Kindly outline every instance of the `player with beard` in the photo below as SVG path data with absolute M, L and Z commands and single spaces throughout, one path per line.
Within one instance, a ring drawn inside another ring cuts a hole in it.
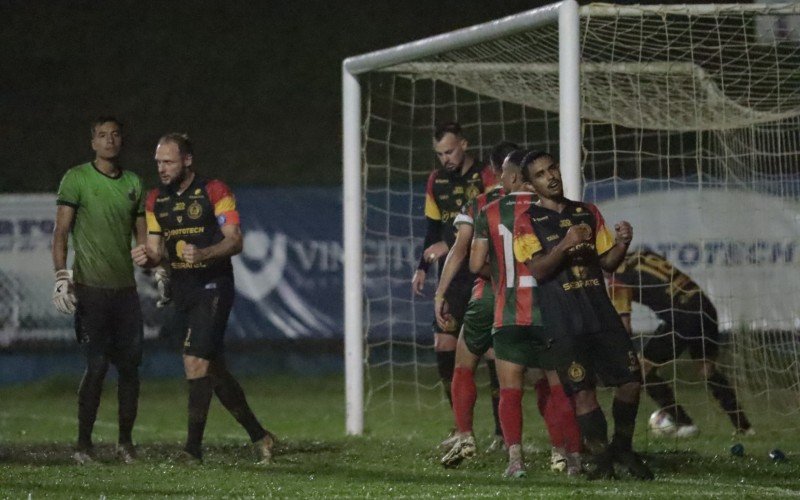
M 132 429 L 138 412 L 139 380 L 138 370 L 142 355 L 143 323 L 130 254 L 132 235 L 134 231 L 137 242 L 144 242 L 146 231 L 143 202 L 144 196 L 143 186 L 139 176 L 120 167 L 119 157 L 122 146 L 122 124 L 114 117 L 100 117 L 91 124 L 91 145 L 96 154 L 93 161 L 72 168 L 63 176 L 57 195 L 57 210 L 52 246 L 52 257 L 55 270 L 54 304 L 59 312 L 74 315 L 76 336 L 86 360 L 86 367 L 78 392 L 78 443 L 72 460 L 81 465 L 94 461 L 94 450 L 91 437 L 99 406 L 103 383 L 110 364 L 114 364 L 118 374 L 118 411 L 119 435 L 116 455 L 123 463 L 132 463 L 136 456 L 132 438 Z M 70 233 L 75 253 L 73 269 L 67 270 L 67 250 Z
M 185 373 L 189 387 L 187 440 L 179 460 L 197 463 L 202 462 L 202 441 L 212 392 L 248 433 L 257 454 L 259 464 L 268 464 L 271 460 L 275 437 L 262 427 L 250 408 L 240 385 L 227 369 L 224 358 L 224 335 L 234 296 L 233 272 L 230 258 L 242 251 L 243 240 L 234 195 L 221 180 L 201 178 L 193 169 L 193 145 L 186 134 L 171 133 L 162 137 L 157 146 L 155 157 L 162 186 L 151 191 L 146 199 L 147 242 L 130 251 L 134 262 L 143 267 L 153 267 L 165 259 L 169 268 L 172 299 L 183 324 L 187 324 L 183 358 Z
M 583 441 L 594 465 L 589 478 L 614 478 L 613 462 L 621 463 L 635 478 L 653 480 L 653 473 L 631 449 L 641 388 L 641 369 L 630 339 L 605 290 L 603 271 L 611 272 L 617 268 L 625 256 L 633 234 L 629 223 L 623 221 L 615 225 L 615 237 L 606 227 L 602 215 L 594 205 L 570 200 L 564 197 L 559 166 L 549 154 L 536 152 L 528 155 L 523 162 L 523 170 L 541 202 L 528 210 L 533 233 L 520 237 L 515 252 L 518 259 L 526 262 L 538 284 L 543 320 L 547 334 L 546 348 L 539 359 L 545 368 L 555 369 L 568 392 L 574 396 L 577 416 Z M 596 382 L 598 378 L 607 385 L 616 387 L 613 402 L 614 435 L 609 445 L 607 422 L 596 396 Z
M 501 179 L 504 191 L 508 194 L 484 207 L 475 222 L 475 235 L 471 246 L 470 271 L 490 274 L 495 298 L 492 334 L 500 383 L 500 418 L 509 460 L 505 477 L 523 477 L 526 471 L 522 454 L 522 399 L 525 374 L 528 369 L 536 369 L 544 387 L 550 386 L 550 393 L 544 405 L 540 405 L 554 449 L 564 460 L 564 467 L 571 476 L 580 473 L 580 435 L 571 403 L 560 384 L 556 372 L 548 371 L 545 375 L 540 369 L 539 354 L 544 348 L 546 341 L 542 325 L 538 287 L 525 263 L 515 258 L 517 235 L 527 235 L 532 233 L 528 211 L 537 199 L 522 173 L 522 163 L 526 156 L 524 151 L 514 151 L 503 162 Z
M 441 270 L 446 255 L 455 242 L 456 230 L 452 223 L 467 203 L 495 184 L 495 179 L 490 167 L 481 165 L 466 152 L 469 144 L 458 123 L 448 122 L 437 127 L 434 133 L 433 146 L 441 166 L 431 173 L 427 181 L 424 211 L 427 223 L 427 230 L 423 246 L 424 250 L 412 280 L 413 294 L 422 295 L 428 269 L 433 262 L 438 262 Z M 443 298 L 447 301 L 451 320 L 441 328 L 433 319 L 434 345 L 439 373 L 447 397 L 452 406 L 451 386 L 455 362 L 458 335 L 470 297 L 474 277 L 465 263 L 456 272 Z M 449 448 L 458 440 L 454 435 L 440 445 Z

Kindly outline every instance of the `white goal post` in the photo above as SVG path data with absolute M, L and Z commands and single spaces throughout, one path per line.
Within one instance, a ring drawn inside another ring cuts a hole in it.
M 401 167 L 387 160 L 378 176 L 387 199 L 397 195 L 408 207 L 399 215 L 384 207 L 387 227 L 395 217 L 413 218 L 412 194 L 424 172 L 413 168 L 430 150 L 431 118 L 468 112 L 479 152 L 485 153 L 497 139 L 512 139 L 526 147 L 539 146 L 558 149 L 567 198 L 580 199 L 604 187 L 613 190 L 613 208 L 623 214 L 640 212 L 641 196 L 632 202 L 623 193 L 647 193 L 649 181 L 659 186 L 653 200 L 662 194 L 682 201 L 680 188 L 690 181 L 695 193 L 711 189 L 702 210 L 731 206 L 727 191 L 743 186 L 780 196 L 772 212 L 785 215 L 791 230 L 785 238 L 748 240 L 732 230 L 721 237 L 673 248 L 675 256 L 701 259 L 736 259 L 743 252 L 753 260 L 744 272 L 758 293 L 771 293 L 763 282 L 792 270 L 784 266 L 764 271 L 760 258 L 778 260 L 778 264 L 793 265 L 800 224 L 791 222 L 795 204 L 800 201 L 800 53 L 796 32 L 784 33 L 771 29 L 771 20 L 800 15 L 800 4 L 741 4 L 621 6 L 597 3 L 579 7 L 575 0 L 564 1 L 461 30 L 346 59 L 342 64 L 343 148 L 343 190 L 346 411 L 346 433 L 360 436 L 364 430 L 366 320 L 416 329 L 399 318 L 370 318 L 365 291 L 365 226 L 370 148 L 378 145 L 407 169 L 404 191 L 398 195 L 391 179 Z M 714 288 L 719 270 L 710 269 L 702 282 L 722 305 L 720 322 L 734 333 L 743 327 L 789 332 L 800 330 L 800 316 L 779 311 L 799 305 L 797 288 L 782 289 L 775 299 L 775 310 L 757 314 L 748 309 L 746 297 Z M 746 377 L 758 372 L 768 386 L 775 374 L 752 360 L 762 355 L 768 365 L 775 339 L 745 348 L 754 350 L 740 365 L 732 360 L 730 369 Z M 388 94 L 407 84 L 402 96 L 391 95 L 390 112 L 377 111 L 385 97 L 368 95 L 370 75 L 390 75 L 390 81 L 374 83 L 375 90 Z M 393 109 L 408 109 L 407 126 L 401 128 L 392 116 Z M 780 339 L 781 351 L 797 357 L 797 345 Z M 394 276 L 387 270 L 385 281 L 410 281 L 410 275 Z M 413 100 L 423 93 L 427 112 Z M 425 146 L 412 145 L 419 137 L 427 133 Z M 558 135 L 548 133 L 549 124 L 557 122 Z M 377 301 L 394 301 L 391 290 Z M 792 379 L 785 384 L 800 389 L 800 380 Z M 741 343 L 735 343 L 733 357 L 740 356 Z M 758 213 L 747 223 L 761 225 Z M 544 131 L 542 137 L 533 138 L 535 128 Z M 778 223 L 763 230 L 780 231 Z M 514 134 L 504 123 L 514 122 Z M 412 229 L 404 241 L 414 241 Z

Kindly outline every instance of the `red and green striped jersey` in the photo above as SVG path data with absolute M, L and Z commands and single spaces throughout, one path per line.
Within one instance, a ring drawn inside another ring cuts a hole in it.
M 528 211 L 535 200 L 533 193 L 519 192 L 509 194 L 487 205 L 481 212 L 475 223 L 475 238 L 487 239 L 489 243 L 489 259 L 492 281 L 492 287 L 496 295 L 495 304 L 494 329 L 508 326 L 542 326 L 536 282 L 525 264 L 517 260 L 514 255 L 515 235 L 531 233 Z
M 457 228 L 461 224 L 468 224 L 474 227 L 474 221 L 480 212 L 485 206 L 493 201 L 502 197 L 505 193 L 501 185 L 498 184 L 485 193 L 482 193 L 468 202 L 463 208 L 461 213 L 455 219 L 454 224 Z M 487 293 L 486 285 L 489 283 L 484 278 L 478 276 L 475 280 L 471 296 L 471 300 L 479 300 L 484 297 L 484 293 Z

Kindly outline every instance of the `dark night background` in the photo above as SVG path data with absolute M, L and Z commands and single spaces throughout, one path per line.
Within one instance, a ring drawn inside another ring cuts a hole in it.
M 124 165 L 144 176 L 148 186 L 156 182 L 152 152 L 160 134 L 170 131 L 187 131 L 196 142 L 195 163 L 198 170 L 220 176 L 233 185 L 333 185 L 341 182 L 340 142 L 341 138 L 341 61 L 348 57 L 487 21 L 549 3 L 540 1 L 502 0 L 465 1 L 443 0 L 372 1 L 164 1 L 142 0 L 82 1 L 0 0 L 0 192 L 53 192 L 66 169 L 92 158 L 88 122 L 99 114 L 113 114 L 126 123 Z

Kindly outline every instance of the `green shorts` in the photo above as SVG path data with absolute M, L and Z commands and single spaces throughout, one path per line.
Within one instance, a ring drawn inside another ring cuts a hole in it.
M 528 367 L 540 368 L 539 356 L 546 346 L 543 328 L 536 326 L 504 326 L 494 330 L 494 342 L 495 358 Z
M 483 292 L 483 296 L 480 299 L 472 298 L 468 304 L 463 323 L 464 340 L 469 351 L 476 356 L 481 356 L 492 347 L 493 340 L 492 331 L 494 311 L 494 295 L 490 287 L 486 286 Z

